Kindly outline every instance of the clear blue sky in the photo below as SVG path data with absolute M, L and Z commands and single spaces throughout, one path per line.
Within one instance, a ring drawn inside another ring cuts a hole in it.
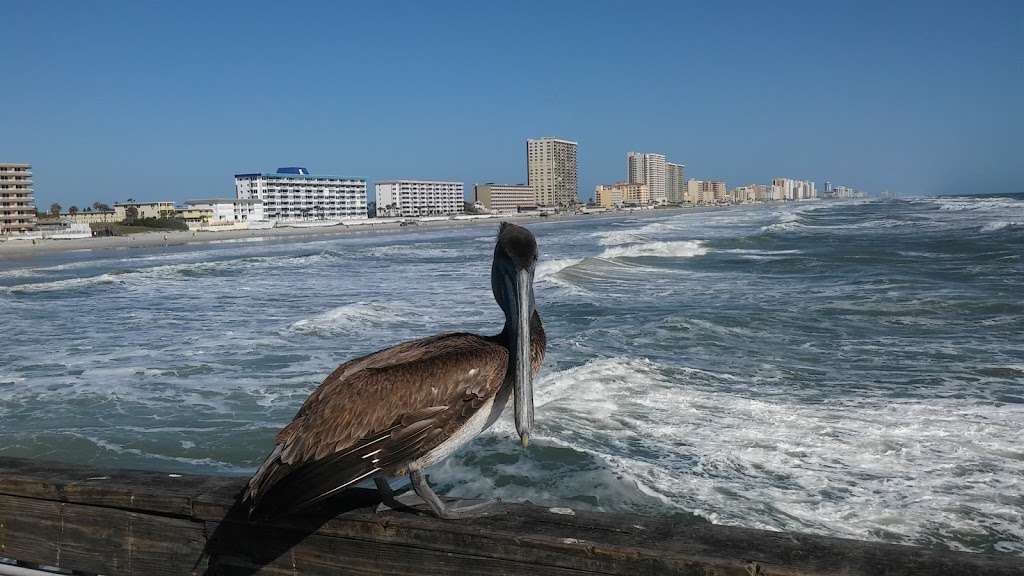
M 525 138 L 550 135 L 579 141 L 580 196 L 590 198 L 595 184 L 623 179 L 627 150 L 662 152 L 687 166 L 687 177 L 727 179 L 729 187 L 786 176 L 849 184 L 873 191 L 889 189 L 906 195 L 1024 191 L 1024 2 L 738 2 L 685 4 L 681 2 L 379 2 L 153 2 L 0 0 L 0 160 L 33 163 L 38 203 L 84 204 L 129 198 L 175 200 L 233 194 L 233 174 L 301 164 L 316 172 L 362 176 L 372 181 L 391 178 L 453 179 L 466 182 L 526 180 Z

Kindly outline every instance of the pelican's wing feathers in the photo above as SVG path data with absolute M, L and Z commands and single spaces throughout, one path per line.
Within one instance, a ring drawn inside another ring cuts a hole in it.
M 245 494 L 252 513 L 269 516 L 306 507 L 364 479 L 391 473 L 437 446 L 497 393 L 505 376 L 508 355 L 506 348 L 493 339 L 465 333 L 449 333 L 400 344 L 342 364 L 309 396 L 292 421 L 278 433 L 275 448 L 250 481 Z

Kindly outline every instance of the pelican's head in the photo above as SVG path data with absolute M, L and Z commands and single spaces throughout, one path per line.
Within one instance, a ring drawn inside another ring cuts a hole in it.
M 514 395 L 515 425 L 524 447 L 528 444 L 534 417 L 530 324 L 536 308 L 533 287 L 534 273 L 538 256 L 537 242 L 533 234 L 525 228 L 505 222 L 501 224 L 495 249 L 491 275 L 492 289 L 496 300 L 506 314 L 505 334 L 509 348 L 509 360 L 507 376 L 512 382 Z

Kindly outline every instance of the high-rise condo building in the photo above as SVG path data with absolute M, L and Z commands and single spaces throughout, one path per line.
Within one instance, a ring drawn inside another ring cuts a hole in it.
M 679 204 L 684 202 L 685 190 L 686 190 L 685 173 L 684 165 L 670 162 L 666 162 L 666 182 L 665 186 L 666 190 L 666 200 L 668 203 Z
M 33 184 L 31 168 L 31 164 L 11 163 L 0 163 L 0 235 L 30 231 L 36 228 L 36 208 L 33 193 Z
M 236 196 L 241 199 L 262 199 L 265 217 L 269 220 L 280 221 L 311 220 L 355 220 L 366 219 L 367 184 L 364 178 L 322 175 L 312 175 L 303 167 L 278 168 L 276 173 L 235 174 Z
M 539 206 L 569 206 L 578 203 L 577 164 L 577 142 L 548 137 L 527 140 L 528 184 L 534 191 Z
M 817 198 L 816 187 L 814 181 L 806 181 L 787 178 L 773 178 L 773 185 L 778 186 L 783 190 L 783 200 L 800 200 Z
M 375 183 L 377 217 L 410 217 L 455 215 L 464 213 L 464 184 L 460 182 L 407 180 L 395 180 Z
M 636 184 L 647 184 L 653 203 L 662 204 L 666 202 L 666 160 L 664 154 L 629 152 L 627 156 L 627 176 L 628 182 Z
M 639 183 L 620 182 L 612 185 L 598 185 L 595 189 L 595 202 L 605 208 L 610 208 L 622 206 L 642 206 L 651 204 L 652 200 L 647 184 Z
M 530 186 L 523 184 L 510 185 L 504 184 L 486 183 L 474 185 L 474 202 L 479 202 L 488 210 L 495 213 L 514 213 L 536 209 L 537 205 L 536 195 Z

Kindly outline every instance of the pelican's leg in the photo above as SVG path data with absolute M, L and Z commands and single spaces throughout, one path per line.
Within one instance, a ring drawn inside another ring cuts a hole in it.
M 386 478 L 374 478 L 375 484 L 383 504 L 392 509 L 399 509 L 405 507 L 395 499 L 395 494 Z
M 414 495 L 411 495 L 400 498 L 409 488 L 408 486 L 404 487 L 400 490 L 396 491 L 391 487 L 387 479 L 378 477 L 373 479 L 381 499 L 381 505 L 377 511 L 383 511 L 387 509 L 394 510 L 409 510 L 411 506 L 419 505 L 422 500 Z
M 454 519 L 469 518 L 486 515 L 491 512 L 497 501 L 491 500 L 469 505 L 446 505 L 438 496 L 429 485 L 422 472 L 417 470 L 410 472 L 410 480 L 414 490 L 428 505 L 436 516 L 443 519 Z

